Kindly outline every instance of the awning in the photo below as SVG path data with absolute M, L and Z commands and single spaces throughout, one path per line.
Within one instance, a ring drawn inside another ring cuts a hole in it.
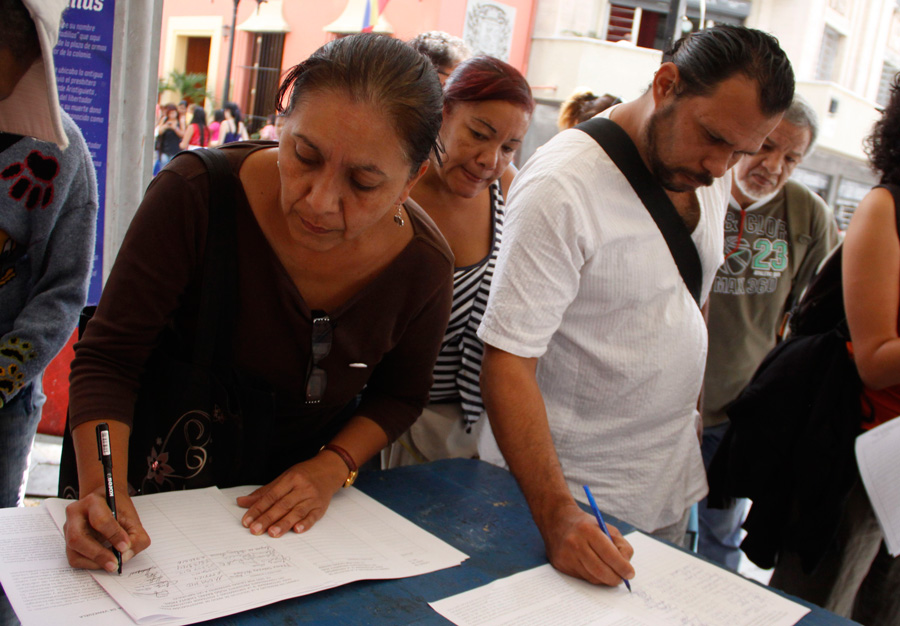
M 253 12 L 248 19 L 236 27 L 237 30 L 242 31 L 258 33 L 285 33 L 290 31 L 290 27 L 283 15 L 283 0 L 268 0 L 258 4 L 257 10 Z

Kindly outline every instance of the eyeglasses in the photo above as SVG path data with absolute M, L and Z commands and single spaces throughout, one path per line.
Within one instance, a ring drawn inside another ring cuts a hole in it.
M 306 383 L 306 404 L 318 404 L 323 398 L 327 382 L 327 372 L 317 365 L 330 353 L 332 345 L 332 325 L 331 318 L 323 311 L 315 309 L 312 313 L 312 332 L 310 361 Z

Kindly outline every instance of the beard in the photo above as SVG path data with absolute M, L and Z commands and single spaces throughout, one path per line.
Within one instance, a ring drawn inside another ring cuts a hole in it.
M 782 187 L 777 185 L 774 191 L 764 192 L 744 182 L 742 178 L 735 173 L 734 178 L 734 183 L 743 195 L 754 202 L 767 201 L 774 197 Z M 747 172 L 748 176 L 751 172 Z
M 667 190 L 678 193 L 693 191 L 699 187 L 712 185 L 715 179 L 706 172 L 696 172 L 684 167 L 673 167 L 666 164 L 660 153 L 660 136 L 671 128 L 671 119 L 675 112 L 676 103 L 672 103 L 661 109 L 652 113 L 648 122 L 644 135 L 644 143 L 646 147 L 648 166 L 655 179 Z M 689 182 L 682 180 L 686 177 Z

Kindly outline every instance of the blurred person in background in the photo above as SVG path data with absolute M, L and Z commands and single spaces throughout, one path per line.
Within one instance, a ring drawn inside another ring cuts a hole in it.
M 217 144 L 219 139 L 219 129 L 222 121 L 224 121 L 224 109 L 216 109 L 213 113 L 213 121 L 209 124 L 210 136 L 210 145 L 213 146 Z
M 249 134 L 243 122 L 240 109 L 236 103 L 232 102 L 227 102 L 224 106 L 224 119 L 220 124 L 218 141 L 217 145 L 249 140 Z
M 206 123 L 206 114 L 204 108 L 196 104 L 193 108 L 193 114 L 190 125 L 187 127 L 180 143 L 180 149 L 196 149 L 210 146 L 210 130 Z
M 184 134 L 178 120 L 178 111 L 176 105 L 170 103 L 163 107 L 163 113 L 155 129 L 155 137 L 156 161 L 154 165 L 154 176 L 181 150 L 180 143 Z
M 267 118 L 266 125 L 261 128 L 259 134 L 260 140 L 273 141 L 278 141 L 278 134 L 275 126 L 276 114 L 270 114 Z
M 428 57 L 437 71 L 443 86 L 458 64 L 471 56 L 471 52 L 462 39 L 441 31 L 428 31 L 417 36 L 408 42 L 414 49 Z
M 560 131 L 573 127 L 591 118 L 610 107 L 621 102 L 619 97 L 608 94 L 598 96 L 588 89 L 578 89 L 561 105 L 557 125 Z

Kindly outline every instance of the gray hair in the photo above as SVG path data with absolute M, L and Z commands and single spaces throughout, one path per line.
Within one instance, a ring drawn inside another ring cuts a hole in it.
M 810 140 L 804 156 L 808 155 L 812 150 L 817 139 L 819 131 L 819 124 L 818 117 L 815 111 L 806 99 L 798 93 L 795 93 L 791 105 L 784 113 L 783 120 L 795 126 L 802 128 L 808 128 L 810 132 Z
M 420 34 L 407 43 L 429 59 L 436 70 L 446 69 L 451 70 L 458 64 L 472 56 L 471 52 L 463 40 L 442 31 L 430 31 Z

